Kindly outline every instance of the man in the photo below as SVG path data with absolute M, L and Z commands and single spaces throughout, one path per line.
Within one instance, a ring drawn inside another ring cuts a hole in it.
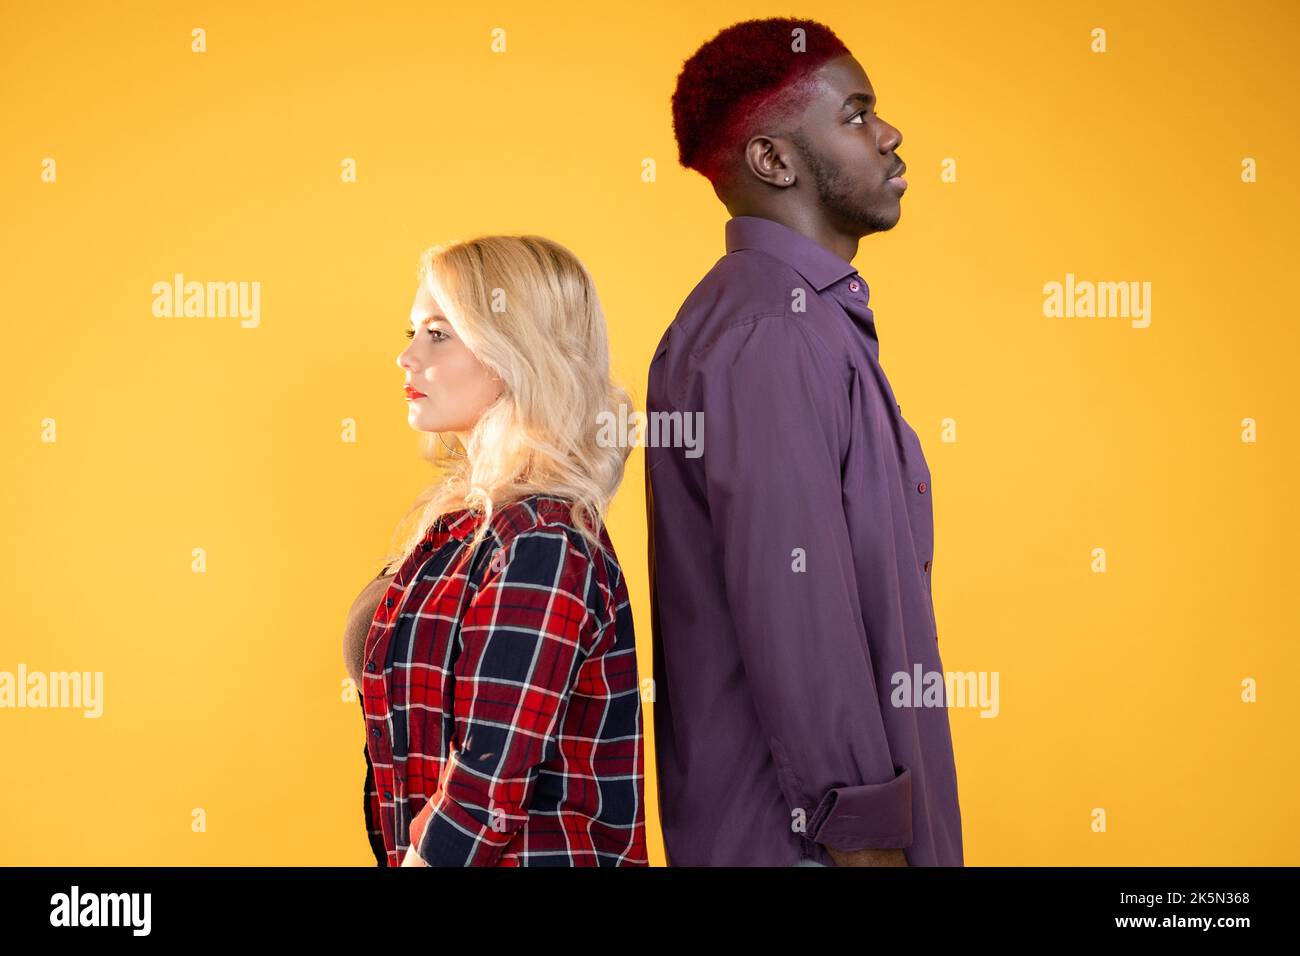
M 681 164 L 704 173 L 732 217 L 725 226 L 726 253 L 692 291 L 660 342 L 650 368 L 647 404 L 652 422 L 698 414 L 703 447 L 647 447 L 657 763 L 666 851 L 670 865 L 963 865 L 960 813 L 930 585 L 933 538 L 930 475 L 917 434 L 906 424 L 881 366 L 867 285 L 851 264 L 861 237 L 896 225 L 904 189 L 899 132 L 875 113 L 875 94 L 862 68 L 828 27 L 810 20 L 750 20 L 726 28 L 685 62 L 672 100 Z

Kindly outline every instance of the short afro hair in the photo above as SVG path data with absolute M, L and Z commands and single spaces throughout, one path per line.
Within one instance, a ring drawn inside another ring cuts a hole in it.
M 789 18 L 749 19 L 729 26 L 705 43 L 683 64 L 672 99 L 673 123 L 681 165 L 704 175 L 717 188 L 731 179 L 739 167 L 739 148 L 762 128 L 792 119 L 805 109 L 812 88 L 808 78 L 828 60 L 850 52 L 829 27 L 813 20 Z

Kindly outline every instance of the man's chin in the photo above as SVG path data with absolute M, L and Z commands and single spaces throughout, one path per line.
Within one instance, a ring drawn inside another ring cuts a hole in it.
M 876 211 L 866 217 L 861 221 L 864 235 L 879 232 L 887 231 L 895 227 L 901 217 L 901 204 L 895 203 L 892 210 L 887 212 Z

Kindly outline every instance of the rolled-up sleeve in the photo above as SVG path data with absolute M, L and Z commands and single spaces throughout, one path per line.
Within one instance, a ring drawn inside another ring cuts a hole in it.
M 460 653 L 455 662 L 455 739 L 437 790 L 412 821 L 409 831 L 411 844 L 426 863 L 435 866 L 492 866 L 526 821 L 540 765 L 557 752 L 560 723 L 578 670 L 590 650 L 592 621 L 583 597 L 591 565 L 572 548 L 564 532 L 540 529 L 523 532 L 506 545 L 500 558 L 495 557 L 462 617 Z
M 874 673 L 855 574 L 841 479 L 850 419 L 847 368 L 840 368 L 794 313 L 768 315 L 726 330 L 699 360 L 700 404 L 703 416 L 705 487 L 718 559 L 722 564 L 727 597 L 745 673 L 795 826 L 807 839 L 842 850 L 906 847 L 911 844 L 911 779 L 907 766 L 894 760 L 887 741 L 882 706 L 888 700 L 889 680 Z M 880 526 L 880 535 L 892 535 L 890 526 Z

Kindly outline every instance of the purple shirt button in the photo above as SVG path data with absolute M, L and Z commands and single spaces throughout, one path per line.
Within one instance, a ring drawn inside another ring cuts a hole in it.
M 925 493 L 926 489 L 926 483 L 923 481 L 917 485 L 917 490 L 921 493 Z

